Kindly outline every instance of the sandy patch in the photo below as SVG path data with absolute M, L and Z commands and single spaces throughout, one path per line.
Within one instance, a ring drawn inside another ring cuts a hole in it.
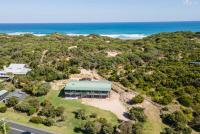
M 120 54 L 120 52 L 114 51 L 107 51 L 107 57 L 114 57 Z
M 109 111 L 115 114 L 119 119 L 127 121 L 128 120 L 124 115 L 127 111 L 125 107 L 121 102 L 120 99 L 120 95 L 113 91 L 112 90 L 110 98 L 104 99 L 93 99 L 89 98 L 91 99 L 85 98 L 81 99 L 83 104 L 89 105 L 92 106 L 105 110 Z
M 90 79 L 95 80 L 99 79 L 97 80 L 101 79 L 95 70 L 91 70 L 81 69 L 80 72 L 80 74 L 74 74 L 70 76 L 70 80 L 78 80 L 84 78 L 92 78 Z
M 179 52 L 178 57 L 179 62 L 182 58 L 183 59 L 182 53 L 180 53 Z
M 51 89 L 54 90 L 61 90 L 63 87 L 64 89 L 64 87 L 68 82 L 70 80 L 65 79 L 67 80 L 56 80 L 50 83 Z
M 144 74 L 148 75 L 153 75 L 154 71 L 149 71 Z
M 67 50 L 70 50 L 78 47 L 76 46 L 72 46 L 67 48 L 69 49 Z

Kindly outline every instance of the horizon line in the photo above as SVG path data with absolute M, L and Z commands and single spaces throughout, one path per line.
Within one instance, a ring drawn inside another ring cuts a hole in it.
M 107 21 L 103 22 L 0 22 L 0 24 L 82 24 L 97 23 L 168 23 L 183 22 L 200 22 L 200 20 L 186 20 L 184 21 L 115 21 L 105 22 Z

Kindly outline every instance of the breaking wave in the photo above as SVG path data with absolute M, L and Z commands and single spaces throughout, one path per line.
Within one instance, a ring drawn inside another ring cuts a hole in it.
M 148 36 L 149 35 L 141 34 L 100 34 L 98 35 L 105 36 L 113 38 L 128 39 L 141 39 Z M 13 33 L 6 33 L 9 35 L 19 35 L 28 34 L 32 34 L 36 36 L 44 36 L 48 34 L 38 34 L 31 32 L 15 32 Z M 87 36 L 90 34 L 67 34 L 65 35 L 72 36 Z

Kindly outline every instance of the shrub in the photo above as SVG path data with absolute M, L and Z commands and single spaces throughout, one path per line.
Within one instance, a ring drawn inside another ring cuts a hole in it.
M 61 114 L 59 122 L 60 121 L 65 121 L 66 117 L 62 115 Z
M 200 115 L 199 114 L 195 116 L 194 116 L 193 120 L 189 123 L 189 126 L 193 128 L 195 130 L 199 132 L 200 132 Z
M 28 113 L 26 114 L 31 115 L 35 113 L 39 108 L 39 101 L 37 99 L 33 98 L 32 98 L 27 101 L 22 102 L 18 104 L 13 108 L 18 111 Z
M 7 99 L 6 104 L 6 106 L 11 107 L 12 107 L 18 104 L 19 102 L 17 98 L 15 97 L 9 97 L 11 98 Z
M 32 117 L 31 117 L 29 121 L 33 123 L 34 123 L 38 124 L 43 123 L 43 119 L 39 116 L 34 116 Z
M 1 108 L 0 106 L 0 113 L 5 113 L 7 111 L 7 107 L 6 106 L 2 106 Z
M 45 118 L 47 119 L 44 119 L 42 123 L 47 126 L 53 126 L 54 122 L 54 120 L 50 118 Z
M 46 107 L 42 108 L 42 110 L 37 114 L 48 117 L 52 117 L 52 118 L 56 117 L 55 107 L 53 106 L 49 106 L 51 107 Z
M 133 125 L 134 124 L 130 121 L 124 121 L 126 122 L 122 122 L 119 126 L 118 129 L 119 127 L 120 133 L 121 134 L 133 134 L 133 129 L 132 131 Z
M 52 103 L 48 100 L 44 100 L 41 104 L 41 106 L 46 107 L 52 106 Z
M 98 134 L 101 130 L 101 124 L 99 122 L 91 121 L 87 121 L 83 127 L 82 130 L 85 132 L 83 133 L 90 134 Z
M 38 99 L 36 98 L 32 98 L 28 100 L 28 102 L 30 105 L 30 106 L 34 107 L 37 112 L 40 106 L 40 103 Z
M 190 96 L 184 95 L 185 96 L 180 96 L 182 97 L 178 98 L 179 103 L 182 104 L 182 105 L 187 107 L 191 106 L 192 102 L 192 98 Z
M 133 103 L 131 104 L 135 104 L 142 103 L 144 101 L 144 97 L 140 95 L 136 95 L 138 96 L 133 97 L 131 102 Z
M 182 112 L 178 111 L 173 112 L 175 113 L 170 114 L 166 114 L 161 116 L 164 123 L 168 125 L 173 128 L 175 128 L 173 129 L 179 132 L 190 134 L 189 132 L 192 131 L 188 128 L 187 127 L 187 119 Z
M 80 70 L 76 67 L 72 67 L 70 70 L 70 73 L 73 74 L 80 74 Z
M 177 132 L 171 128 L 164 128 L 162 132 L 160 133 L 163 134 L 178 134 L 178 132 Z
M 30 107 L 29 103 L 25 102 L 23 102 L 18 104 L 13 108 L 16 110 L 22 112 L 28 112 L 31 106 Z
M 133 134 L 142 134 L 143 132 L 142 133 L 143 128 L 143 124 L 141 123 L 137 123 L 133 125 Z
M 169 108 L 168 107 L 164 107 L 163 106 L 162 111 L 169 111 Z
M 159 103 L 163 105 L 167 105 L 171 103 L 173 99 L 172 96 L 166 95 L 161 99 L 160 98 Z
M 86 111 L 83 109 L 81 109 L 77 111 L 76 114 L 76 118 L 79 119 L 85 120 L 87 118 Z
M 30 107 L 28 111 L 28 115 L 32 115 L 36 112 L 36 108 L 32 107 Z
M 89 116 L 92 118 L 96 118 L 97 117 L 97 113 L 93 113 Z
M 49 90 L 50 87 L 49 84 L 45 83 L 41 83 L 40 85 L 39 83 L 36 90 L 32 90 L 32 94 L 35 96 L 42 96 L 47 94 Z
M 55 112 L 56 116 L 60 116 L 63 115 L 65 108 L 62 106 L 58 107 L 55 109 Z
M 129 113 L 129 117 L 132 121 L 133 120 L 141 122 L 145 122 L 147 117 L 146 116 L 144 113 L 144 109 L 142 108 L 138 108 L 140 107 L 136 108 L 134 107 L 130 109 Z
M 50 86 L 48 83 L 34 82 L 31 83 L 26 86 L 26 88 L 24 88 L 24 91 L 34 96 L 42 96 L 47 94 L 49 90 Z
M 113 132 L 114 130 L 112 125 L 107 123 L 108 124 L 104 124 L 102 125 L 101 134 L 113 134 Z
M 128 87 L 130 85 L 129 81 L 125 78 L 124 78 L 120 81 L 123 86 Z

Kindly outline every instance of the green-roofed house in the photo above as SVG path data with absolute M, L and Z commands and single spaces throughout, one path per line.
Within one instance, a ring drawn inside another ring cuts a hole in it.
M 110 92 L 112 87 L 112 83 L 108 81 L 95 81 L 84 80 L 80 81 L 71 81 L 65 86 L 64 91 L 66 97 L 70 97 L 87 98 L 105 98 L 110 96 Z

